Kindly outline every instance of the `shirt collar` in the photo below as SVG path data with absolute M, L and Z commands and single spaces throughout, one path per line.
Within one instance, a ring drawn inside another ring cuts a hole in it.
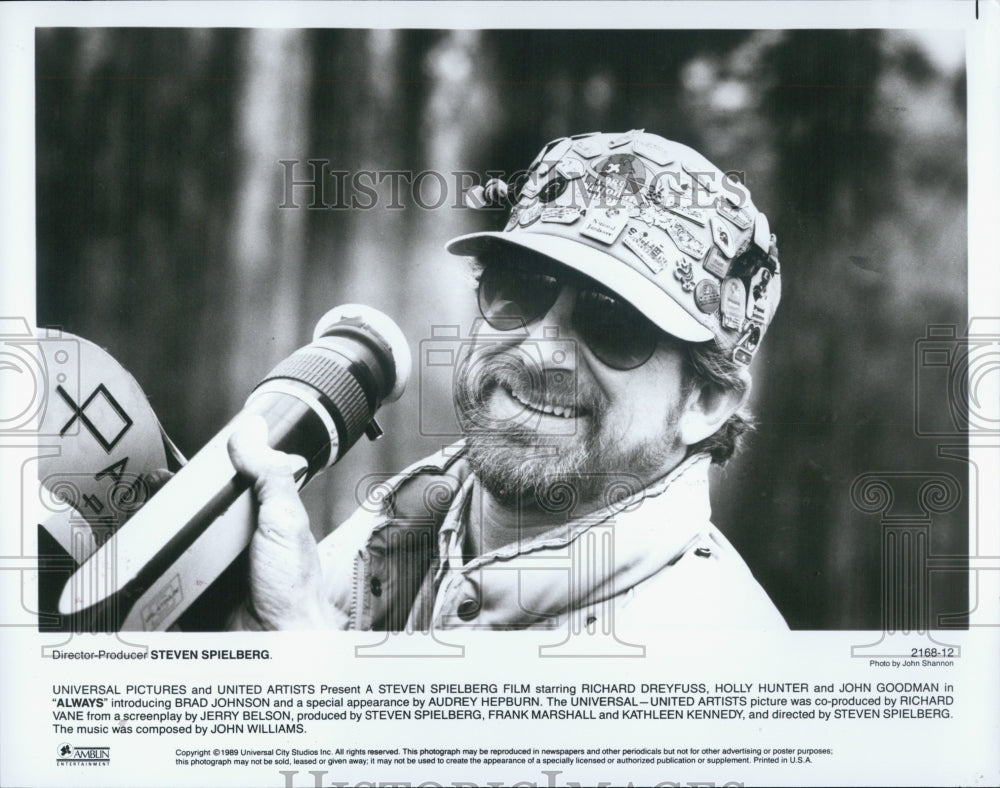
M 568 521 L 545 532 L 523 540 L 517 540 L 491 552 L 478 556 L 468 563 L 469 567 L 497 560 L 502 560 L 537 550 L 557 548 L 567 545 L 585 531 L 614 517 L 617 522 L 628 521 L 627 515 L 649 499 L 659 499 L 655 508 L 674 508 L 691 512 L 689 504 L 697 508 L 697 521 L 708 521 L 711 515 L 707 497 L 704 492 L 707 488 L 707 471 L 711 458 L 705 454 L 697 454 L 686 458 L 670 472 L 639 491 L 583 516 Z M 481 482 L 470 472 L 455 497 L 440 530 L 442 555 L 449 554 L 454 558 L 456 546 L 460 558 L 469 516 L 473 487 Z M 672 488 L 674 493 L 664 500 L 662 495 Z M 445 545 L 452 546 L 448 551 L 443 550 Z

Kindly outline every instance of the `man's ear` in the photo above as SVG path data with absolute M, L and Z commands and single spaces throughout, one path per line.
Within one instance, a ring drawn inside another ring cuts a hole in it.
M 746 401 L 749 395 L 750 388 L 749 381 L 743 392 L 708 384 L 694 388 L 688 393 L 678 427 L 678 437 L 683 444 L 689 447 L 713 435 Z

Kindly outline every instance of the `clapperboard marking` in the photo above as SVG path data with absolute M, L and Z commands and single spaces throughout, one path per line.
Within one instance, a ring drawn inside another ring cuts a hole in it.
M 73 415 L 60 432 L 60 436 L 64 436 L 77 419 L 83 423 L 106 452 L 109 453 L 125 435 L 133 424 L 132 420 L 103 384 L 102 382 L 94 390 L 82 405 L 77 405 L 61 385 L 57 385 L 56 390 L 73 411 Z M 99 394 L 103 396 L 104 400 L 114 411 L 122 421 L 123 425 L 117 434 L 110 441 L 104 437 L 101 431 L 86 415 L 85 411 L 92 404 Z

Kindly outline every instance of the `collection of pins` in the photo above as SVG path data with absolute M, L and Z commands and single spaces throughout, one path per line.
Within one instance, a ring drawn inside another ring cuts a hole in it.
M 765 215 L 748 211 L 749 194 L 744 185 L 731 175 L 719 179 L 677 159 L 677 147 L 659 137 L 637 130 L 614 136 L 594 135 L 562 139 L 550 144 L 537 159 L 522 182 L 506 230 L 530 227 L 536 223 L 573 226 L 580 236 L 607 247 L 619 242 L 657 278 L 669 268 L 683 292 L 693 298 L 696 311 L 732 334 L 734 360 L 748 364 L 774 311 L 780 289 L 774 282 L 779 272 L 776 248 Z M 495 178 L 486 183 L 474 202 L 499 205 L 511 195 L 507 184 Z M 656 169 L 676 165 L 664 172 Z

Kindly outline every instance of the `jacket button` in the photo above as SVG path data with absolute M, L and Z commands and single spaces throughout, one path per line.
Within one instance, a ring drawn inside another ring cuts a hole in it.
M 711 556 L 711 551 L 709 548 L 701 546 L 702 547 L 698 547 L 694 550 L 694 554 L 699 557 L 706 558 Z
M 460 619 L 464 621 L 469 621 L 477 617 L 480 610 L 480 604 L 476 599 L 466 598 L 459 605 L 457 609 L 457 613 Z
M 371 580 L 370 584 L 370 588 L 372 593 L 375 597 L 380 597 L 382 590 L 382 585 L 380 579 L 376 577 Z

